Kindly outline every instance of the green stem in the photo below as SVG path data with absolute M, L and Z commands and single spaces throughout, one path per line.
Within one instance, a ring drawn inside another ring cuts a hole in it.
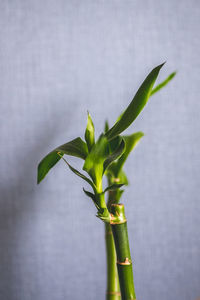
M 131 300 L 136 299 L 134 287 L 133 277 L 132 264 L 130 252 L 128 236 L 127 227 L 127 223 L 124 211 L 124 204 L 111 204 L 111 219 L 110 223 L 112 228 L 117 256 L 117 265 L 121 290 L 122 300 Z
M 106 244 L 107 264 L 107 294 L 106 299 L 109 300 L 120 300 L 121 298 L 119 282 L 118 273 L 116 263 L 116 254 L 113 236 L 111 226 L 109 223 L 105 223 L 105 238 Z

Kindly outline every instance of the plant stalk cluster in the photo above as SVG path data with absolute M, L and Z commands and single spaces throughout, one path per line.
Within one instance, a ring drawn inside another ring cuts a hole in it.
M 128 185 L 128 179 L 123 169 L 123 167 L 130 153 L 135 147 L 144 135 L 142 132 L 136 132 L 130 135 L 121 135 L 134 121 L 143 109 L 150 97 L 163 88 L 175 75 L 174 71 L 169 77 L 154 88 L 154 85 L 160 71 L 164 64 L 161 64 L 152 70 L 141 85 L 130 103 L 110 129 L 107 121 L 103 132 L 96 141 L 93 121 L 89 113 L 85 133 L 85 142 L 79 137 L 56 148 L 44 157 L 38 165 L 38 184 L 42 181 L 50 170 L 58 163 L 62 158 L 71 171 L 81 178 L 90 185 L 91 189 L 90 191 L 83 189 L 84 193 L 92 200 L 97 209 L 97 217 L 105 223 L 105 235 L 107 259 L 107 292 L 106 296 L 107 300 L 132 300 L 136 299 L 133 277 L 132 263 L 129 245 L 127 226 L 127 222 L 124 211 L 124 205 L 119 203 L 123 193 L 122 186 Z M 64 155 L 74 156 L 82 159 L 84 163 L 82 168 L 87 174 L 81 172 L 70 165 L 68 161 L 64 158 Z M 104 174 L 108 180 L 108 186 L 104 189 L 102 185 Z M 107 204 L 104 197 L 107 191 L 109 193 Z

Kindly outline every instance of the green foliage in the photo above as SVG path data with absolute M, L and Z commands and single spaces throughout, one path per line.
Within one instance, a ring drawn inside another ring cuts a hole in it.
M 114 162 L 106 171 L 106 175 L 108 179 L 109 184 L 112 184 L 116 182 L 120 184 L 128 185 L 128 180 L 126 175 L 124 171 L 123 170 L 123 169 L 118 170 L 117 163 L 118 162 Z
M 88 183 L 90 184 L 94 191 L 96 191 L 96 188 L 94 184 L 90 179 L 80 172 L 73 167 L 62 157 L 62 158 L 72 172 L 84 180 Z
M 89 153 L 90 152 L 92 147 L 95 143 L 94 125 L 93 123 L 90 115 L 88 111 L 88 117 L 87 126 L 85 132 L 85 140 L 87 144 L 88 148 Z
M 104 193 L 108 191 L 113 191 L 118 189 L 122 187 L 124 184 L 120 184 L 114 183 L 116 184 L 113 184 L 107 187 L 104 191 Z
M 39 164 L 38 166 L 37 181 L 38 184 L 42 181 L 51 168 L 61 159 L 61 156 L 58 155 L 57 152 L 52 151 L 52 152 L 47 155 Z M 62 153 L 61 155 L 63 155 Z
M 125 110 L 119 117 L 113 126 L 109 129 L 108 121 L 105 122 L 104 134 L 101 134 L 95 143 L 95 131 L 92 119 L 89 113 L 88 114 L 87 124 L 85 132 L 85 142 L 79 137 L 67 143 L 56 148 L 42 159 L 38 166 L 38 184 L 42 181 L 52 167 L 62 158 L 73 173 L 85 180 L 92 188 L 94 193 L 84 190 L 84 193 L 91 198 L 98 210 L 97 215 L 98 217 L 106 222 L 109 220 L 109 214 L 104 197 L 105 192 L 109 191 L 114 197 L 117 204 L 123 192 L 120 188 L 124 185 L 128 185 L 128 180 L 123 168 L 124 165 L 130 153 L 136 146 L 144 134 L 141 132 L 137 132 L 130 135 L 120 136 L 120 134 L 130 126 L 140 113 L 146 104 L 150 96 L 154 94 L 169 83 L 176 73 L 175 72 L 171 74 L 162 82 L 153 89 L 154 84 L 163 65 L 163 63 L 152 70 L 139 88 L 136 94 L 131 102 Z M 74 156 L 84 160 L 83 170 L 87 172 L 90 178 L 89 178 L 74 168 L 65 160 L 64 155 Z M 108 179 L 108 185 L 103 191 L 102 180 L 104 173 Z M 113 198 L 111 202 L 113 203 Z
M 38 166 L 38 183 L 40 183 L 52 167 L 62 158 L 72 172 L 81 178 L 91 186 L 93 192 L 83 189 L 84 193 L 92 200 L 97 210 L 97 217 L 101 219 L 104 223 L 109 223 L 109 233 L 112 227 L 113 237 L 109 234 L 112 240 L 112 246 L 107 243 L 107 249 L 112 248 L 112 253 L 108 260 L 112 268 L 116 261 L 116 253 L 118 261 L 122 262 L 121 257 L 126 258 L 130 264 L 131 259 L 127 235 L 127 228 L 126 222 L 118 224 L 116 221 L 114 226 L 112 225 L 113 217 L 122 222 L 120 210 L 123 205 L 117 206 L 124 191 L 121 187 L 128 184 L 128 179 L 123 169 L 125 163 L 132 150 L 133 150 L 144 135 L 142 132 L 137 132 L 130 135 L 121 136 L 120 134 L 130 126 L 140 113 L 146 104 L 149 98 L 169 83 L 175 75 L 175 72 L 171 74 L 162 82 L 153 89 L 154 84 L 163 65 L 163 63 L 152 70 L 139 88 L 133 99 L 124 112 L 120 114 L 114 125 L 109 129 L 108 120 L 105 124 L 104 133 L 102 133 L 95 143 L 95 131 L 93 122 L 89 112 L 88 114 L 87 125 L 85 131 L 85 142 L 79 137 L 67 143 L 56 148 L 42 159 Z M 118 272 L 112 270 L 109 276 L 114 283 L 114 287 L 110 287 L 108 291 L 116 291 L 116 280 L 119 273 L 120 288 L 123 299 L 135 299 L 132 269 L 131 264 L 126 265 L 118 264 Z M 75 156 L 84 160 L 83 170 L 87 172 L 89 178 L 69 164 L 67 160 L 63 157 L 65 155 Z M 103 189 L 102 183 L 104 174 L 107 176 L 108 182 L 107 187 Z M 109 192 L 108 202 L 105 201 L 105 192 Z M 123 213 L 123 221 L 126 221 Z M 115 246 L 113 241 L 114 236 Z
M 174 77 L 176 74 L 176 72 L 171 73 L 163 82 L 162 82 L 155 87 L 151 92 L 151 96 L 167 85 Z
M 111 129 L 109 129 L 106 133 L 107 138 L 110 140 L 120 134 L 131 125 L 134 120 L 135 120 L 146 104 L 151 94 L 152 89 L 160 70 L 164 64 L 161 64 L 152 70 L 146 78 L 138 90 L 136 94 L 131 102 L 120 118 Z
M 79 137 L 67 143 L 60 146 L 55 149 L 42 159 L 38 166 L 38 173 L 37 182 L 40 183 L 44 178 L 49 171 L 61 158 L 64 154 L 81 158 L 85 160 L 88 154 L 88 149 L 86 143 Z M 59 151 L 60 155 L 57 155 Z
M 123 140 L 125 145 L 125 149 L 123 153 L 118 159 L 118 160 L 111 165 L 108 169 L 107 174 L 108 177 L 113 177 L 113 181 L 114 180 L 117 178 L 118 182 L 120 179 L 120 183 L 123 179 L 125 184 L 128 183 L 126 176 L 125 178 L 125 174 L 122 170 L 122 168 L 130 153 L 136 146 L 144 135 L 144 133 L 142 132 L 136 132 L 131 135 L 125 136 L 123 136 Z
M 88 191 L 83 188 L 84 193 L 89 197 L 95 202 L 96 198 L 95 199 L 95 194 L 92 193 Z
M 92 193 L 88 191 L 83 188 L 84 193 L 90 198 L 91 198 L 97 209 L 98 211 L 100 208 L 98 204 L 97 205 L 95 194 Z
M 104 161 L 103 168 L 103 174 L 105 171 L 108 167 L 113 162 L 118 158 L 121 156 L 124 151 L 125 147 L 125 143 L 123 138 L 120 139 L 121 141 L 119 145 L 115 145 L 116 147 L 108 156 L 108 158 Z
M 122 168 L 130 153 L 136 146 L 144 135 L 142 132 L 137 132 L 135 133 L 127 136 L 123 136 L 123 140 L 125 143 L 125 149 L 122 155 L 113 164 L 109 166 L 106 173 L 108 180 L 108 184 L 114 183 L 117 181 L 119 185 L 123 183 L 123 185 L 128 185 L 128 180 L 126 175 Z M 112 203 L 119 203 L 122 193 L 120 190 L 115 190 L 114 193 L 115 193 L 112 197 Z
M 109 129 L 109 125 L 107 119 L 105 122 L 104 129 L 104 133 L 106 133 Z
M 105 160 L 109 154 L 109 146 L 107 138 L 102 134 L 96 143 L 92 148 L 85 161 L 83 168 L 90 176 L 95 184 L 97 188 L 97 191 L 100 192 L 102 191 L 102 184 L 103 168 L 103 164 Z
M 117 171 L 119 172 L 124 164 L 130 153 L 137 145 L 142 137 L 144 136 L 144 133 L 142 132 L 136 132 L 131 135 L 125 136 L 123 136 L 123 138 L 125 142 L 125 150 L 121 157 L 118 159 L 117 164 Z

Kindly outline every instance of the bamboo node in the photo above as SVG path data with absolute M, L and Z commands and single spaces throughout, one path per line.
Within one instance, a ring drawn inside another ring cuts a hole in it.
M 127 221 L 125 218 L 124 220 L 119 222 L 113 221 L 111 219 L 110 224 L 113 225 L 119 225 L 127 222 Z
M 116 183 L 120 182 L 120 178 L 114 178 L 114 182 L 118 182 Z
M 111 214 L 110 215 L 110 223 L 111 225 L 115 225 L 122 224 L 127 222 L 126 218 L 120 220 L 119 216 L 118 218 L 117 218 Z
M 109 295 L 112 295 L 121 296 L 121 293 L 120 292 L 116 292 L 112 291 L 114 292 L 110 291 L 107 291 L 108 296 Z
M 124 262 L 117 261 L 117 264 L 122 265 L 131 265 L 132 263 L 132 262 L 129 258 L 125 258 Z
M 124 212 L 124 208 L 123 204 L 116 204 L 116 203 L 111 205 L 110 222 L 111 225 L 115 225 L 122 224 L 127 222 Z

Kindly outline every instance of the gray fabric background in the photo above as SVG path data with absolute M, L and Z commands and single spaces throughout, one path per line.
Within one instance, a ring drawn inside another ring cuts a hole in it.
M 0 159 L 1 172 L 0 179 L 0 300 L 25 300 L 104 299 L 106 276 L 103 224 L 95 216 L 95 208 L 82 192 L 82 187 L 87 186 L 60 162 L 40 185 L 36 186 L 36 168 L 40 159 L 54 147 L 84 133 L 88 108 L 94 120 L 97 134 L 101 133 L 105 117 L 112 123 L 126 106 L 149 71 L 155 66 L 167 59 L 167 63 L 161 72 L 159 80 L 164 79 L 172 70 L 178 69 L 178 75 L 168 87 L 153 98 L 128 132 L 143 130 L 146 135 L 131 157 L 126 167 L 131 183 L 123 197 L 127 215 L 137 297 L 138 300 L 194 300 L 200 296 L 200 206 L 199 202 L 200 186 L 199 182 L 200 110 L 199 92 L 200 84 L 200 46 L 199 34 L 200 26 L 200 2 L 196 0 L 140 1 L 104 1 L 26 0 L 6 1 L 0 0 L 0 129 L 1 134 Z M 71 159 L 74 166 L 82 167 L 78 160 Z

